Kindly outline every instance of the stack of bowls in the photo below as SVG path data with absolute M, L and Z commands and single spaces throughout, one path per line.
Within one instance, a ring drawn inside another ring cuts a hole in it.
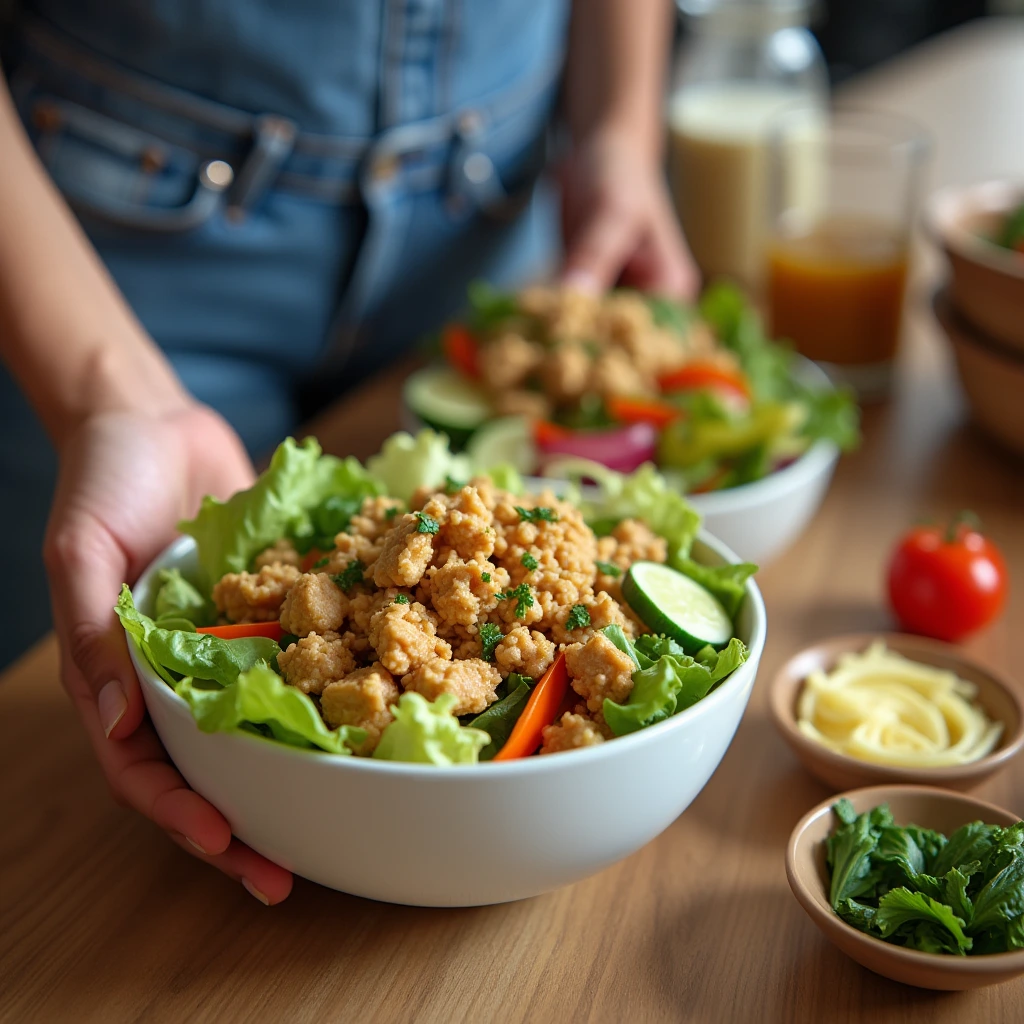
M 935 295 L 934 311 L 953 348 L 961 381 L 976 423 L 992 437 L 1020 454 L 1024 454 L 1024 313 L 1024 254 L 1005 249 L 991 241 L 1004 217 L 1024 203 L 1024 185 L 996 180 L 963 188 L 943 189 L 931 198 L 926 221 L 929 232 L 948 258 L 951 272 L 948 284 Z

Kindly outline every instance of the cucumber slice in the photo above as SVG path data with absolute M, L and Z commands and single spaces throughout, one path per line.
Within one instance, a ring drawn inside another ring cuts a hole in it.
M 687 576 L 663 564 L 642 561 L 633 563 L 623 580 L 622 587 L 623 596 L 631 608 L 652 631 L 676 639 L 690 655 L 709 644 L 717 648 L 726 644 L 733 635 L 733 623 L 721 603 L 705 588 Z
M 404 399 L 410 410 L 427 426 L 447 434 L 454 448 L 462 448 L 473 433 L 494 414 L 491 402 L 482 388 L 448 367 L 427 367 L 411 375 L 405 384 Z
M 537 455 L 533 441 L 530 420 L 520 416 L 509 416 L 493 420 L 480 428 L 469 441 L 466 451 L 475 469 L 482 471 L 501 464 L 510 464 L 521 474 L 526 475 L 535 472 L 537 465 Z

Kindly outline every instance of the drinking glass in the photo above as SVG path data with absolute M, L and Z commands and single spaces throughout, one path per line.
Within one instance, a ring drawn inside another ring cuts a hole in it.
M 773 337 L 790 339 L 801 353 L 821 364 L 836 381 L 850 385 L 863 400 L 883 398 L 890 386 L 892 365 L 897 350 L 906 284 L 910 235 L 920 199 L 922 173 L 929 147 L 924 134 L 913 123 L 888 113 L 845 110 L 823 115 L 820 110 L 806 108 L 787 111 L 772 126 L 769 145 L 769 204 L 772 211 L 772 229 L 767 248 L 766 296 Z

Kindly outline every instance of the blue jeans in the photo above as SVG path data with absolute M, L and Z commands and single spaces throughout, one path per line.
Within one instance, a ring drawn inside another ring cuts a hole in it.
M 131 305 L 192 393 L 225 415 L 254 455 L 263 454 L 316 408 L 387 364 L 459 308 L 468 282 L 478 277 L 511 287 L 545 271 L 557 246 L 553 194 L 538 183 L 560 70 L 566 12 L 563 0 L 306 0 L 299 14 L 259 0 L 203 0 L 203 17 L 183 22 L 176 0 L 113 0 L 91 5 L 72 0 L 36 0 L 4 57 L 10 88 L 37 151 Z M 56 468 L 52 449 L 9 376 L 0 368 L 0 476 L 17 500 L 0 502 L 0 523 L 14 544 L 17 591 L 1 597 L 0 666 L 31 642 L 50 624 L 39 549 Z

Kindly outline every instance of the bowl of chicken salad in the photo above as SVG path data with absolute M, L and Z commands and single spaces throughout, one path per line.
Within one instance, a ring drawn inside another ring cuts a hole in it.
M 408 378 L 404 394 L 405 422 L 412 430 L 421 424 L 444 430 L 480 464 L 510 461 L 523 473 L 548 477 L 585 476 L 592 479 L 606 471 L 630 472 L 648 461 L 705 516 L 705 526 L 742 556 L 763 563 L 788 546 L 812 519 L 824 496 L 841 452 L 853 448 L 859 439 L 858 409 L 851 393 L 835 387 L 818 366 L 766 335 L 759 313 L 736 287 L 721 282 L 710 286 L 696 304 L 686 304 L 621 288 L 597 295 L 548 286 L 534 286 L 515 293 L 500 292 L 479 281 L 470 288 L 467 313 L 440 331 L 437 359 Z
M 211 497 L 135 584 L 123 587 L 117 606 L 151 719 L 168 753 L 189 784 L 223 812 L 240 840 L 305 878 L 354 895 L 410 905 L 470 906 L 525 898 L 579 880 L 631 854 L 667 827 L 699 793 L 725 754 L 746 707 L 765 640 L 765 610 L 750 565 L 701 529 L 700 516 L 650 465 L 605 478 L 597 488 L 527 486 L 511 465 L 475 466 L 467 454 L 452 454 L 446 435 L 429 430 L 396 434 L 365 464 L 324 454 L 314 439 L 285 440 L 253 487 L 221 503 Z

